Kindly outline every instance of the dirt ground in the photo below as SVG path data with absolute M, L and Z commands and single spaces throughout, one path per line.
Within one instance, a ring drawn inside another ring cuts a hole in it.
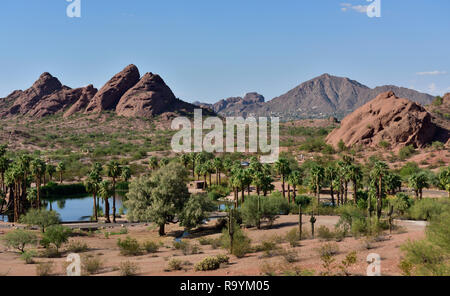
M 230 255 L 230 264 L 222 267 L 218 270 L 207 272 L 194 272 L 194 264 L 208 256 L 228 253 L 224 250 L 200 245 L 198 241 L 199 237 L 208 238 L 217 238 L 221 234 L 213 231 L 216 221 L 210 221 L 203 229 L 183 239 L 193 245 L 198 245 L 201 253 L 193 255 L 183 255 L 181 251 L 173 248 L 174 238 L 179 236 L 183 233 L 183 229 L 177 225 L 169 225 L 166 230 L 168 235 L 163 238 L 158 237 L 158 228 L 154 225 L 141 225 L 128 228 L 128 234 L 112 235 L 106 239 L 104 232 L 120 232 L 120 224 L 114 229 L 102 230 L 94 234 L 74 237 L 70 239 L 88 244 L 89 250 L 80 256 L 92 255 L 100 258 L 103 266 L 97 275 L 104 276 L 113 276 L 120 275 L 119 267 L 122 262 L 128 261 L 136 263 L 139 267 L 139 275 L 154 276 L 188 275 L 192 276 L 209 275 L 224 275 L 239 276 L 262 275 L 268 268 L 273 271 L 292 270 L 296 268 L 314 270 L 316 274 L 324 270 L 317 249 L 327 242 L 317 239 L 308 239 L 301 241 L 300 245 L 294 248 L 290 247 L 289 243 L 278 243 L 279 248 L 296 252 L 299 260 L 294 263 L 287 263 L 283 256 L 278 255 L 268 258 L 262 252 L 249 254 L 240 259 Z M 401 227 L 391 235 L 386 234 L 381 241 L 371 243 L 371 248 L 367 249 L 364 239 L 346 238 L 339 242 L 330 242 L 337 244 L 339 251 L 335 258 L 333 272 L 339 272 L 338 265 L 349 252 L 357 251 L 357 263 L 349 269 L 352 275 L 365 275 L 367 267 L 366 259 L 368 254 L 377 253 L 382 257 L 381 268 L 382 276 L 401 275 L 398 265 L 402 256 L 400 246 L 409 240 L 424 238 L 425 222 L 396 221 L 396 225 Z M 271 229 L 244 229 L 245 233 L 252 239 L 252 244 L 257 245 L 263 241 L 285 236 L 287 232 L 293 228 L 298 228 L 298 216 L 294 215 L 280 216 Z M 36 264 L 26 264 L 14 250 L 8 250 L 0 244 L 0 275 L 17 276 L 31 276 L 36 275 Z M 155 253 L 132 257 L 126 257 L 121 255 L 117 246 L 117 239 L 131 236 L 141 242 L 149 241 L 162 242 L 163 246 Z M 64 275 L 67 252 L 63 251 L 61 259 L 36 258 L 35 262 L 53 262 L 53 275 Z M 328 216 L 319 216 L 315 225 L 316 229 L 323 224 L 332 229 L 340 217 Z M 172 257 L 187 263 L 181 271 L 167 271 L 168 262 Z M 304 217 L 303 231 L 310 234 L 310 226 L 308 217 Z M 3 227 L 0 231 L 0 238 L 9 230 Z

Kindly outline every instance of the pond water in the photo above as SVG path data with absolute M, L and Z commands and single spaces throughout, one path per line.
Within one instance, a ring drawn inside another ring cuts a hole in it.
M 59 213 L 63 222 L 88 221 L 93 214 L 93 196 L 87 196 L 84 197 L 58 198 L 53 200 L 45 200 L 44 203 L 45 207 L 49 210 L 51 209 Z M 119 194 L 116 199 L 116 213 L 118 214 L 121 207 L 124 214 L 127 210 L 123 207 L 122 198 Z M 217 210 L 222 211 L 226 210 L 226 202 L 217 202 Z M 0 216 L 0 220 L 8 223 L 8 216 Z M 100 200 L 100 208 L 103 212 L 104 206 L 103 200 Z M 112 213 L 112 198 L 109 199 L 110 207 L 110 213 Z

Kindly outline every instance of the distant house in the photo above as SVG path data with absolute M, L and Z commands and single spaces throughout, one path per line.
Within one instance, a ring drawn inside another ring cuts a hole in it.
M 249 162 L 243 161 L 245 162 L 241 162 L 241 166 L 246 167 L 247 167 L 251 164 Z

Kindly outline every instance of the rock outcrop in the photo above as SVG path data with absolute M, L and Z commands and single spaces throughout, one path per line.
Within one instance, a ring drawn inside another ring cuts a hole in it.
M 337 147 L 338 143 L 342 140 L 347 147 L 357 145 L 361 145 L 375 147 L 382 141 L 388 142 L 393 149 L 408 145 L 412 145 L 416 147 L 421 148 L 432 141 L 436 131 L 436 127 L 432 122 L 432 116 L 422 106 L 407 99 L 399 98 L 392 92 L 386 92 L 379 95 L 374 99 L 356 110 L 342 121 L 341 127 L 333 131 L 326 139 L 327 143 Z
M 87 107 L 97 92 L 97 89 L 92 86 L 94 85 L 90 85 L 85 88 L 81 89 L 81 93 L 78 100 L 64 113 L 64 117 L 66 118 L 71 116 L 77 113 L 81 113 L 84 112 Z
M 124 69 L 113 77 L 100 89 L 92 100 L 88 105 L 85 112 L 99 112 L 107 110 L 114 110 L 119 102 L 122 96 L 131 88 L 139 82 L 140 76 L 138 68 L 134 65 L 129 65 Z
M 0 117 L 22 115 L 39 118 L 44 116 L 51 115 L 61 112 L 79 100 L 84 97 L 89 100 L 94 96 L 97 90 L 91 85 L 83 88 L 72 89 L 61 84 L 61 82 L 50 74 L 46 72 L 42 74 L 32 87 L 24 91 L 18 90 L 9 95 L 5 100 L 11 106 L 1 108 Z
M 146 73 L 137 84 L 126 92 L 120 100 L 115 111 L 119 116 L 132 117 L 153 117 L 165 113 L 170 112 L 189 113 L 194 111 L 195 106 L 177 99 L 171 90 L 159 75 L 151 73 Z

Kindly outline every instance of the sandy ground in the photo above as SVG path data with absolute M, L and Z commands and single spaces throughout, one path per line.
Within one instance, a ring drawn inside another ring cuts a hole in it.
M 240 259 L 230 255 L 230 264 L 215 271 L 207 272 L 195 272 L 193 265 L 207 256 L 228 253 L 222 249 L 214 249 L 210 246 L 202 246 L 197 242 L 200 237 L 218 238 L 221 233 L 216 233 L 212 230 L 216 222 L 211 220 L 202 230 L 183 240 L 200 246 L 200 254 L 184 256 L 182 252 L 173 248 L 174 238 L 182 234 L 184 230 L 177 225 L 168 225 L 167 230 L 167 237 L 158 238 L 157 228 L 153 225 L 141 225 L 128 228 L 128 234 L 120 235 L 112 235 L 107 239 L 102 231 L 93 235 L 77 236 L 70 240 L 79 240 L 89 245 L 89 251 L 82 254 L 96 256 L 101 259 L 103 266 L 97 275 L 120 275 L 119 268 L 121 262 L 129 261 L 134 262 L 139 266 L 139 275 L 155 276 L 160 275 L 229 275 L 233 276 L 242 275 L 262 275 L 264 265 L 274 270 L 289 270 L 295 268 L 313 270 L 317 273 L 324 270 L 317 251 L 319 247 L 326 243 L 319 239 L 311 239 L 303 240 L 300 246 L 293 248 L 287 243 L 278 243 L 279 248 L 295 251 L 298 255 L 298 262 L 290 264 L 286 262 L 283 256 L 274 256 L 270 258 L 263 257 L 263 252 L 250 254 Z M 365 275 L 367 267 L 366 258 L 369 253 L 378 253 L 382 259 L 382 275 L 401 275 L 398 266 L 402 253 L 399 247 L 409 239 L 419 239 L 424 238 L 425 222 L 396 221 L 397 225 L 401 226 L 401 230 L 385 236 L 383 241 L 372 243 L 372 249 L 365 248 L 364 239 L 345 238 L 342 242 L 332 242 L 338 244 L 339 252 L 336 256 L 333 271 L 338 272 L 337 266 L 349 252 L 357 251 L 357 263 L 349 269 L 353 275 Z M 31 275 L 36 275 L 36 264 L 26 264 L 14 250 L 8 250 L 1 244 L 0 249 L 0 275 L 18 276 Z M 252 239 L 252 244 L 256 245 L 265 240 L 272 239 L 276 236 L 285 236 L 290 229 L 297 228 L 298 215 L 282 216 L 274 224 L 272 229 L 245 229 L 246 234 Z M 150 241 L 162 242 L 164 246 L 156 253 L 132 257 L 121 256 L 116 243 L 118 238 L 124 238 L 129 235 L 141 242 Z M 64 266 L 67 254 L 63 252 L 63 257 L 58 259 L 36 258 L 36 262 L 54 262 L 53 274 L 58 275 L 64 275 Z M 176 258 L 184 262 L 189 262 L 182 271 L 170 272 L 166 271 L 170 258 Z M 332 229 L 340 217 L 328 216 L 319 216 L 315 227 L 325 225 Z M 310 223 L 304 223 L 303 232 L 310 233 Z M 0 237 L 10 230 L 0 228 Z M 119 232 L 120 228 L 119 224 L 116 229 L 107 231 Z M 304 221 L 308 221 L 308 217 L 304 217 Z

